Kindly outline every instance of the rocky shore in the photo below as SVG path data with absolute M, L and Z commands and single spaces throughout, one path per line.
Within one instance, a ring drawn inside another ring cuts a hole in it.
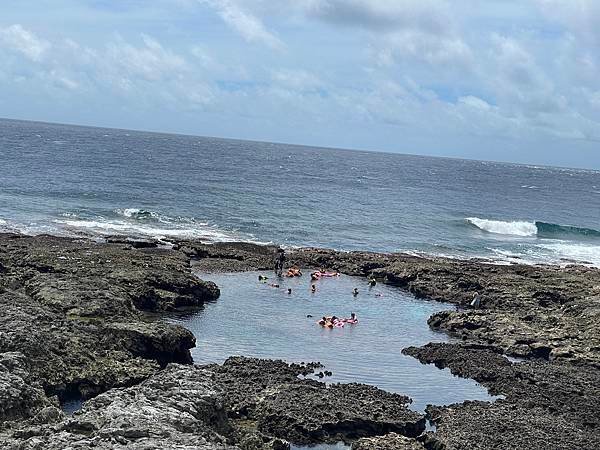
M 512 265 L 500 266 L 485 262 L 317 249 L 299 249 L 288 252 L 288 263 L 304 267 L 324 267 L 356 276 L 373 276 L 419 297 L 457 304 L 457 310 L 436 314 L 429 319 L 430 326 L 457 338 L 456 342 L 403 350 L 423 363 L 450 369 L 457 376 L 473 378 L 502 399 L 493 403 L 471 402 L 446 406 L 428 406 L 426 415 L 438 429 L 425 433 L 425 416 L 408 410 L 409 398 L 360 384 L 327 385 L 306 377 L 316 366 L 233 357 L 223 365 L 193 366 L 189 350 L 196 342 L 189 330 L 160 321 L 161 312 L 198 306 L 218 299 L 218 287 L 195 276 L 194 271 L 271 270 L 274 247 L 237 243 L 209 245 L 182 240 L 169 249 L 154 242 L 135 242 L 117 238 L 102 242 L 46 236 L 31 237 L 2 233 L 0 247 L 0 448 L 23 449 L 102 448 L 286 449 L 290 442 L 298 444 L 345 441 L 358 450 L 397 448 L 459 449 L 464 448 L 600 448 L 598 413 L 600 409 L 600 270 L 577 266 L 564 267 Z M 60 410 L 60 403 L 75 398 L 90 399 L 76 415 L 69 416 Z M 482 307 L 475 310 L 466 307 L 476 290 L 482 297 Z M 505 356 L 524 358 L 515 363 Z

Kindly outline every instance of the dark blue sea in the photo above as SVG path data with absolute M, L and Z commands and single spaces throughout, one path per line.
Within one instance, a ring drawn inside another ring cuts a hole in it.
M 595 171 L 345 150 L 178 135 L 0 120 L 0 229 L 34 233 L 95 236 L 118 235 L 149 236 L 166 240 L 186 237 L 215 241 L 241 240 L 278 243 L 287 246 L 320 246 L 346 250 L 405 251 L 459 257 L 485 257 L 502 264 L 510 261 L 567 263 L 576 261 L 600 266 L 600 172 Z

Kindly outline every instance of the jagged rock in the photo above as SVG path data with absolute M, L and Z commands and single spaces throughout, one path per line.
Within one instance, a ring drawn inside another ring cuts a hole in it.
M 28 360 L 35 361 L 31 366 L 32 377 L 40 382 L 48 395 L 58 394 L 62 399 L 74 396 L 90 397 L 115 386 L 129 386 L 146 378 L 168 362 L 191 362 L 189 349 L 196 344 L 193 335 L 183 328 L 165 324 L 146 314 L 143 310 L 157 311 L 186 307 L 195 307 L 218 297 L 218 288 L 212 283 L 203 282 L 191 273 L 189 259 L 178 252 L 159 248 L 137 249 L 119 244 L 102 244 L 88 241 L 45 236 L 35 237 L 0 233 L 0 259 L 3 269 L 0 279 L 0 308 L 3 314 L 0 323 L 0 352 L 20 351 Z
M 300 379 L 299 375 L 311 373 L 313 365 L 291 365 L 281 362 L 237 357 L 229 360 L 224 365 L 194 366 L 173 364 L 137 385 L 129 388 L 114 388 L 88 401 L 71 417 L 58 417 L 50 411 L 40 412 L 38 420 L 0 432 L 0 442 L 8 449 L 118 448 L 150 449 L 163 448 L 241 449 L 248 450 L 286 450 L 290 447 L 285 439 L 298 443 L 314 443 L 382 434 L 391 431 L 401 431 L 416 437 L 424 428 L 423 416 L 406 409 L 408 397 L 387 393 L 371 386 L 354 384 L 329 386 L 311 379 Z
M 383 391 L 372 386 L 353 384 L 334 384 L 329 386 L 311 379 L 302 380 L 297 377 L 312 372 L 312 366 L 289 365 L 281 361 L 273 361 L 237 357 L 228 359 L 223 365 L 214 368 L 218 381 L 222 386 L 229 409 L 235 418 L 254 421 L 258 430 L 290 441 L 297 444 L 312 444 L 320 442 L 334 442 L 381 434 L 394 431 L 413 437 L 418 435 L 425 429 L 425 421 L 422 415 L 406 408 L 411 401 L 408 397 Z
M 363 438 L 352 444 L 352 450 L 425 450 L 425 447 L 419 442 L 414 439 L 411 439 L 396 433 L 390 433 L 381 437 L 369 438 Z
M 25 357 L 22 353 L 14 352 L 0 353 L 0 421 L 16 420 L 28 418 L 32 417 L 45 407 L 53 406 L 51 402 L 45 395 L 41 387 L 31 376 L 28 364 Z
M 484 402 L 468 402 L 441 407 L 428 407 L 426 411 L 431 420 L 436 424 L 436 433 L 427 433 L 423 440 L 426 448 L 437 449 L 519 449 L 526 450 L 553 449 L 570 450 L 600 448 L 600 437 L 595 430 L 582 427 L 577 423 L 549 414 L 546 409 L 533 406 L 526 407 L 508 402 L 499 401 L 493 404 Z
M 461 344 L 430 343 L 422 347 L 408 347 L 402 352 L 415 357 L 424 363 L 432 363 L 441 368 L 449 368 L 453 374 L 474 379 L 489 389 L 492 394 L 505 396 L 505 402 L 517 404 L 525 408 L 534 407 L 541 411 L 545 409 L 549 416 L 562 416 L 564 420 L 571 421 L 577 425 L 596 429 L 600 428 L 600 419 L 596 412 L 600 410 L 600 372 L 596 367 L 585 364 L 572 364 L 561 361 L 532 360 L 515 363 L 508 360 L 496 351 L 484 346 Z

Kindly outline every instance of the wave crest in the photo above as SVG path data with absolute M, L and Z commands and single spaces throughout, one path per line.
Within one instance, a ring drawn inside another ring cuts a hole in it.
M 504 221 L 484 219 L 473 217 L 464 219 L 470 224 L 482 230 L 490 233 L 525 237 L 536 236 L 538 232 L 538 229 L 535 222 L 521 221 Z
M 159 216 L 158 214 L 152 211 L 136 208 L 127 208 L 123 209 L 118 209 L 114 211 L 119 215 L 128 218 L 135 219 L 139 219 L 158 218 Z
M 502 221 L 485 219 L 474 217 L 464 219 L 467 223 L 489 233 L 528 237 L 535 236 L 545 238 L 550 238 L 554 239 L 561 238 L 600 238 L 600 231 L 590 228 L 563 225 L 539 221 Z

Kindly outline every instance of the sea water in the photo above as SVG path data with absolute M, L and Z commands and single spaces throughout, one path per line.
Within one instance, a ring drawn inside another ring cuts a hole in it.
M 321 246 L 345 250 L 412 251 L 456 257 L 486 257 L 498 262 L 581 262 L 600 266 L 600 173 L 596 171 L 319 148 L 270 143 L 0 120 L 0 229 L 36 233 L 95 236 L 114 234 L 168 239 L 197 238 L 209 241 L 246 240 L 293 246 Z
M 414 358 L 401 354 L 404 347 L 424 345 L 429 342 L 446 342 L 450 339 L 445 334 L 432 331 L 427 324 L 428 317 L 435 312 L 453 307 L 436 302 L 416 299 L 397 288 L 379 284 L 370 289 L 365 279 L 343 276 L 322 279 L 316 282 L 316 293 L 311 292 L 309 275 L 296 278 L 271 278 L 264 283 L 258 281 L 258 274 L 273 275 L 259 272 L 228 274 L 198 274 L 202 279 L 214 281 L 222 289 L 220 298 L 192 314 L 176 314 L 168 319 L 189 329 L 196 335 L 196 346 L 191 352 L 196 364 L 221 363 L 230 356 L 238 355 L 285 360 L 289 362 L 319 362 L 334 375 L 322 379 L 328 382 L 358 382 L 374 385 L 388 391 L 405 394 L 414 399 L 411 408 L 421 412 L 427 404 L 447 404 L 469 400 L 491 400 L 487 390 L 472 380 L 455 377 L 447 370 L 441 370 L 432 365 L 424 365 Z M 332 329 L 322 327 L 315 322 L 323 316 L 349 317 L 352 312 L 356 313 L 360 323 Z M 356 286 L 360 293 L 356 297 L 351 293 Z

